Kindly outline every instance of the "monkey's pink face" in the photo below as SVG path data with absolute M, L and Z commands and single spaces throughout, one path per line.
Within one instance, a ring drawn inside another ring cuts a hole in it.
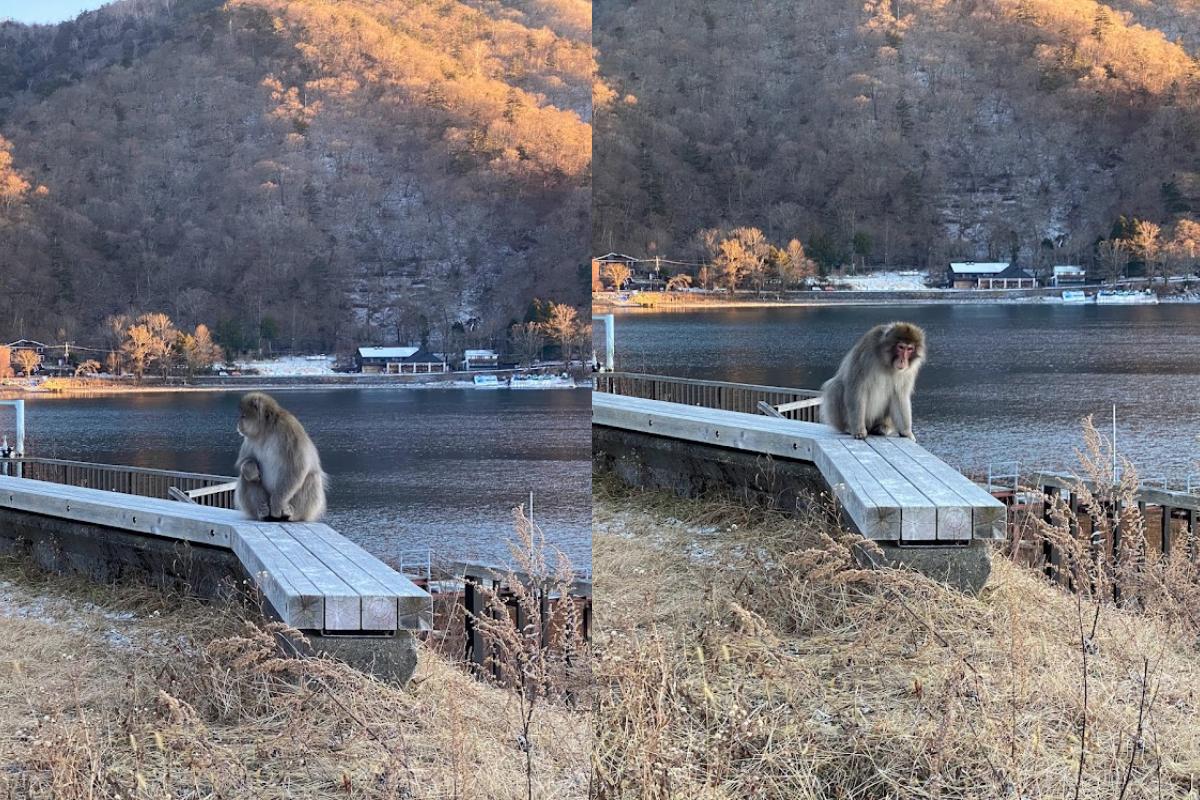
M 893 367 L 898 370 L 903 370 L 908 368 L 916 356 L 916 347 L 912 343 L 902 341 L 896 343 L 893 348 L 892 359 Z
M 240 436 L 253 438 L 259 433 L 259 426 L 256 420 L 241 410 L 237 423 L 237 431 Z

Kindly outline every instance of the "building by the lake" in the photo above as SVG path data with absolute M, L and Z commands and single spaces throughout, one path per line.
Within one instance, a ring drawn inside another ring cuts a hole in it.
M 1051 285 L 1055 287 L 1064 286 L 1079 286 L 1085 284 L 1087 279 L 1087 273 L 1084 267 L 1076 265 L 1057 265 L 1052 267 Z
M 1011 289 L 1036 288 L 1037 280 L 1035 276 L 1023 268 L 1008 262 L 951 262 L 947 272 L 947 284 L 953 289 Z
M 359 372 L 369 374 L 400 374 L 439 373 L 449 371 L 449 366 L 442 357 L 419 346 L 407 346 L 403 347 L 359 347 L 355 356 L 355 364 Z

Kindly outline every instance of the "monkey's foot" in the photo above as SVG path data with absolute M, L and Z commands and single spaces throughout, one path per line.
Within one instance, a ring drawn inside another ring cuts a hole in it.
M 855 432 L 852 434 L 855 439 L 866 439 L 869 433 L 865 430 Z

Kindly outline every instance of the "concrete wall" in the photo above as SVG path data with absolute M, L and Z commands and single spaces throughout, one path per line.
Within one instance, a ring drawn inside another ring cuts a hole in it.
M 104 526 L 67 520 L 0 507 L 0 553 L 26 558 L 45 570 L 61 574 L 78 575 L 103 584 L 138 582 L 162 589 L 208 598 L 230 599 L 236 595 L 244 575 L 241 565 L 230 549 L 191 544 L 185 541 L 138 534 Z
M 739 502 L 794 514 L 835 513 L 836 505 L 817 467 L 809 462 L 773 458 L 764 455 L 593 425 L 593 465 L 598 471 L 610 472 L 629 485 L 647 488 L 666 489 L 682 497 L 694 498 L 706 496 L 731 498 Z

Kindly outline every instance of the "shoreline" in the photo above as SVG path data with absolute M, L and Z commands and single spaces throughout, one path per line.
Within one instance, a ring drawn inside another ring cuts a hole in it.
M 222 378 L 220 383 L 169 385 L 109 385 L 97 384 L 44 388 L 39 385 L 0 385 L 0 400 L 96 397 L 143 394 L 184 393 L 209 393 L 327 389 L 338 390 L 362 389 L 385 390 L 411 390 L 534 391 L 591 389 L 591 382 L 552 385 L 512 389 L 506 386 L 478 386 L 469 381 L 446 381 L 392 382 L 376 380 L 330 380 L 326 377 L 300 376 L 254 376 L 243 378 Z
M 593 313 L 654 313 L 739 308 L 804 308 L 838 306 L 871 306 L 892 305 L 915 306 L 938 305 L 1067 305 L 1088 307 L 1096 304 L 1063 304 L 1057 294 L 1025 294 L 1010 297 L 996 296 L 915 296 L 906 292 L 863 292 L 836 292 L 841 296 L 779 299 L 757 298 L 708 300 L 676 300 L 646 305 L 614 303 L 603 297 L 593 297 L 592 307 Z M 1200 295 L 1170 296 L 1158 299 L 1160 305 L 1200 305 Z

